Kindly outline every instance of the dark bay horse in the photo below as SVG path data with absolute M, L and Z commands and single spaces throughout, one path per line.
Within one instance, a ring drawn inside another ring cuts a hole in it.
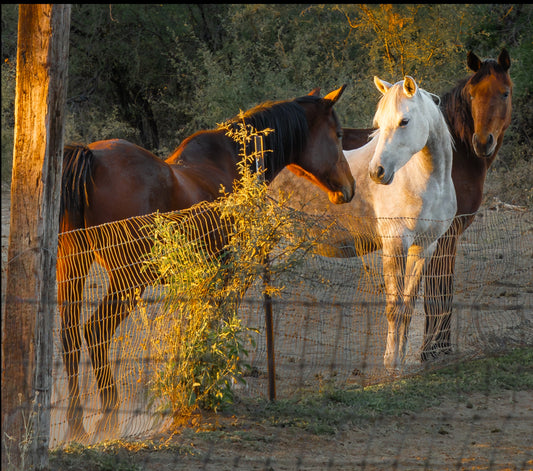
M 129 223 L 123 231 L 129 231 L 128 244 L 111 250 L 104 240 L 105 223 L 148 214 L 186 209 L 202 201 L 212 201 L 221 196 L 221 188 L 227 193 L 232 192 L 234 180 L 239 178 L 238 164 L 241 159 L 241 145 L 226 135 L 227 128 L 237 128 L 242 122 L 258 131 L 269 128 L 274 131 L 264 137 L 264 158 L 265 182 L 269 182 L 285 167 L 306 178 L 328 193 L 331 202 L 337 204 L 349 202 L 354 195 L 355 183 L 342 151 L 341 140 L 342 130 L 333 107 L 344 91 L 345 85 L 321 99 L 315 91 L 306 96 L 292 100 L 265 103 L 239 115 L 226 123 L 225 128 L 197 132 L 185 140 L 165 162 L 143 148 L 122 140 L 99 141 L 86 146 L 67 146 L 64 155 L 62 183 L 57 272 L 63 354 L 68 380 L 69 395 L 67 440 L 80 439 L 86 435 L 78 381 L 81 341 L 80 312 L 85 280 L 93 260 L 98 261 L 108 272 L 109 284 L 107 293 L 85 326 L 84 334 L 100 394 L 102 416 L 97 427 L 97 434 L 117 425 L 118 395 L 109 360 L 109 345 L 115 331 L 135 303 L 135 298 L 155 279 L 141 269 L 142 255 L 150 252 L 149 241 L 136 241 L 140 230 Z
M 453 89 L 442 96 L 441 107 L 454 141 L 452 175 L 457 197 L 457 217 L 447 232 L 439 240 L 436 249 L 428 265 L 424 276 L 425 282 L 424 305 L 426 318 L 424 339 L 421 354 L 422 362 L 451 352 L 451 341 L 450 341 L 455 262 L 458 238 L 474 220 L 474 214 L 479 208 L 482 202 L 484 182 L 489 168 L 494 161 L 502 144 L 505 132 L 511 122 L 512 98 L 512 82 L 509 74 L 510 64 L 510 57 L 507 50 L 503 49 L 496 60 L 492 59 L 480 60 L 472 51 L 467 54 L 467 64 L 474 74 L 460 81 Z M 343 128 L 343 148 L 348 149 L 363 146 L 368 140 L 369 130 Z
M 468 54 L 467 61 L 469 68 L 475 73 L 470 77 L 461 81 L 456 87 L 442 97 L 442 109 L 455 142 L 455 149 L 453 157 L 452 176 L 456 191 L 458 208 L 456 216 L 464 216 L 456 219 L 446 234 L 440 239 L 425 276 L 425 286 L 424 307 L 426 316 L 424 338 L 421 354 L 422 362 L 451 352 L 451 322 L 454 285 L 454 272 L 458 238 L 473 222 L 475 213 L 481 205 L 485 180 L 488 170 L 494 161 L 503 142 L 504 134 L 511 122 L 512 100 L 512 82 L 509 74 L 510 64 L 510 56 L 504 48 L 496 60 L 490 59 L 482 61 L 473 53 Z

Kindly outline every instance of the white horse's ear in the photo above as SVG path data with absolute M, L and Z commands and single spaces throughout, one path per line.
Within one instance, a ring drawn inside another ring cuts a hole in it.
M 412 77 L 408 76 L 405 76 L 404 81 L 403 88 L 405 93 L 407 97 L 411 98 L 412 97 L 417 93 L 418 87 L 415 81 Z
M 389 89 L 391 88 L 392 84 L 380 79 L 376 76 L 374 76 L 374 82 L 377 88 L 382 94 L 386 94 Z

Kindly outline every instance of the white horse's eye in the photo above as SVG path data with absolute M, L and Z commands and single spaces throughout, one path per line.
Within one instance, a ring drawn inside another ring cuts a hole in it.
M 404 118 L 400 121 L 399 126 L 401 127 L 405 127 L 409 123 L 409 119 L 408 118 Z

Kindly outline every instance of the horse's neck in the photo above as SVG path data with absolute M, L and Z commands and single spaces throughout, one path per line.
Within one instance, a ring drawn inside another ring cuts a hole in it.
M 438 116 L 433 120 L 432 125 L 426 145 L 427 152 L 424 152 L 426 158 L 430 160 L 433 175 L 438 176 L 443 179 L 449 179 L 451 175 L 452 163 L 453 163 L 452 152 L 453 148 L 452 143 L 452 139 L 443 116 Z
M 254 160 L 251 163 L 251 168 L 252 172 L 256 173 L 260 173 L 260 179 L 266 183 L 267 185 L 271 183 L 276 176 L 280 173 L 283 168 L 277 169 L 273 166 L 272 162 L 269 161 L 267 157 L 268 153 L 264 153 L 262 157 L 256 156 Z
M 283 149 L 278 149 L 274 151 L 267 151 L 263 153 L 263 156 L 257 156 L 252 163 L 252 168 L 254 172 L 257 169 L 262 169 L 264 181 L 269 185 L 282 170 L 293 162 L 293 156 L 287 151 L 289 146 L 282 142 Z M 265 144 L 265 149 L 267 149 Z M 274 157 L 278 156 L 278 158 Z

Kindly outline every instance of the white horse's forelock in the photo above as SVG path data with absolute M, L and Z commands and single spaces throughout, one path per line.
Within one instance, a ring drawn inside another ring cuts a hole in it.
M 382 116 L 385 111 L 389 109 L 389 104 L 393 99 L 397 99 L 398 95 L 397 92 L 398 86 L 398 82 L 389 89 L 387 93 L 382 96 L 379 101 L 374 116 L 373 123 L 374 127 L 379 128 L 379 120 L 378 118 Z
M 400 101 L 404 99 L 405 95 L 403 92 L 403 85 L 404 81 L 403 80 L 396 83 L 390 88 L 388 92 L 382 96 L 378 103 L 376 111 L 374 117 L 373 122 L 373 126 L 376 128 L 380 127 L 378 125 L 379 120 L 378 117 L 382 117 L 384 113 L 389 111 L 391 109 L 397 109 Z M 418 96 L 420 88 L 418 87 L 417 91 L 414 96 Z

